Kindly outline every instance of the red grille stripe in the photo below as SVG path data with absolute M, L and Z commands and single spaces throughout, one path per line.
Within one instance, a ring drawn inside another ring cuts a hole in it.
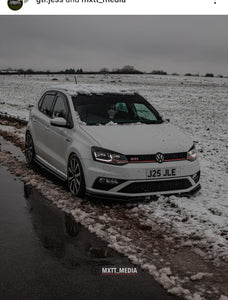
M 129 163 L 144 163 L 153 162 L 157 162 L 154 160 L 146 160 L 148 161 L 144 160 L 142 161 L 129 161 Z M 176 159 L 168 159 L 164 160 L 164 162 L 169 161 L 175 161 L 182 160 L 186 160 L 186 158 L 178 158 Z

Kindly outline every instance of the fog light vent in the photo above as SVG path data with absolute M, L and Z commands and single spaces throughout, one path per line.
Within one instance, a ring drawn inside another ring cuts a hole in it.
M 96 189 L 105 190 L 107 191 L 116 186 L 124 182 L 126 180 L 122 180 L 113 178 L 100 177 L 96 179 L 93 185 L 93 188 Z
M 200 177 L 200 171 L 199 171 L 191 176 L 192 178 L 195 182 L 196 183 L 199 181 Z

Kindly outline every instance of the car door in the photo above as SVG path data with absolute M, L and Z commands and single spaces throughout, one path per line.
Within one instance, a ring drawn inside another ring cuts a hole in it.
M 47 143 L 48 135 L 47 133 L 49 129 L 50 124 L 52 107 L 53 105 L 56 94 L 56 92 L 46 92 L 42 97 L 39 102 L 38 105 L 38 110 L 37 110 L 31 115 L 31 119 L 33 126 L 33 135 L 35 146 L 35 150 L 37 155 L 46 160 L 48 160 L 49 154 L 48 146 Z
M 55 102 L 53 106 L 51 118 L 62 117 L 67 121 L 67 126 L 65 127 L 54 126 L 50 124 L 48 132 L 48 139 L 47 143 L 49 150 L 50 157 L 49 158 L 49 162 L 56 168 L 60 171 L 66 174 L 67 162 L 67 151 L 69 146 L 71 142 L 71 129 L 73 126 L 71 115 L 68 103 L 67 97 L 62 93 L 58 93 L 56 97 Z

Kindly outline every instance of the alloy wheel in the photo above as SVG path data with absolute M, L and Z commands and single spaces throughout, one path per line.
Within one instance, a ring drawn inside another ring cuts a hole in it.
M 74 154 L 69 158 L 68 167 L 68 184 L 70 192 L 74 195 L 79 196 L 83 196 L 84 194 L 85 186 L 83 172 L 79 160 L 75 154 Z
M 31 134 L 28 132 L 26 133 L 25 146 L 25 153 L 26 161 L 30 166 L 33 162 L 35 154 L 33 142 Z

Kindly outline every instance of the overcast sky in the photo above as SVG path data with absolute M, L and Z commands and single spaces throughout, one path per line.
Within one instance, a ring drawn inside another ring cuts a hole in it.
M 175 72 L 183 73 L 190 72 L 203 74 L 207 72 L 218 74 L 228 75 L 228 16 L 223 16 L 0 16 L 0 68 L 32 68 L 40 70 L 59 70 L 69 68 L 83 68 L 83 70 L 98 70 L 104 67 L 111 69 L 121 67 L 125 65 L 132 65 L 143 71 L 164 70 L 170 73 Z

